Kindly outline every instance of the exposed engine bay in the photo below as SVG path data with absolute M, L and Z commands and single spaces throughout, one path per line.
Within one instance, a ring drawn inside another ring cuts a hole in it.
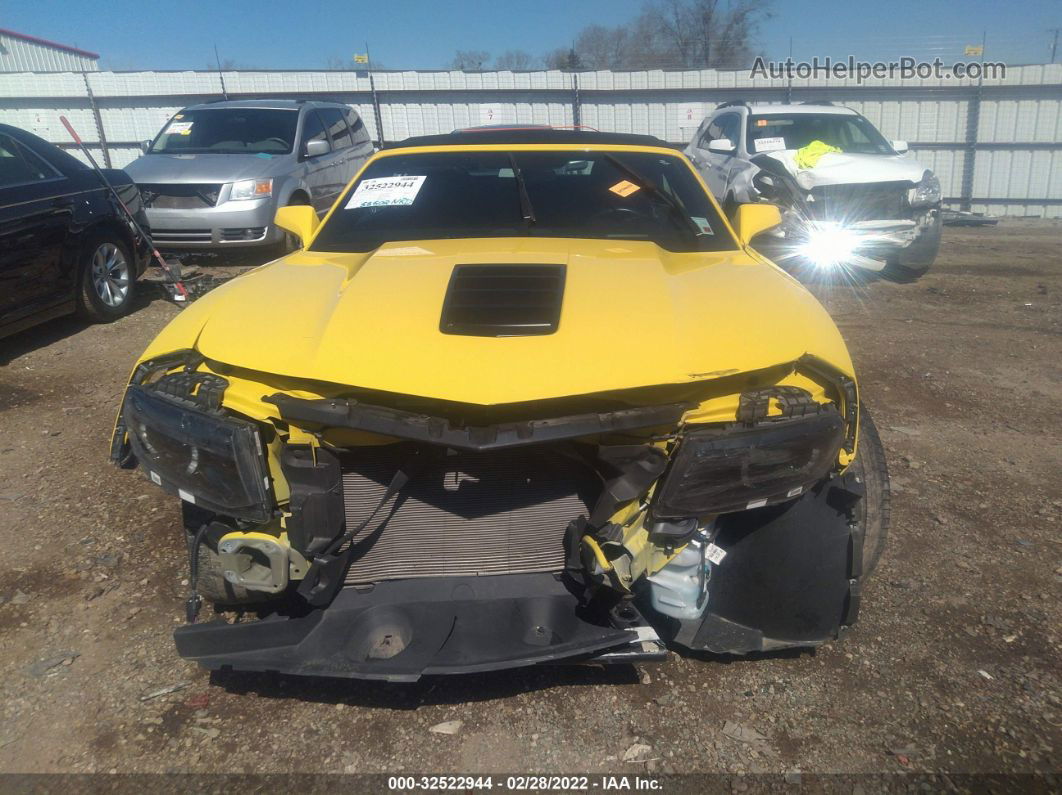
M 112 453 L 119 463 L 139 463 L 153 482 L 181 497 L 193 559 L 204 562 L 198 544 L 212 550 L 232 601 L 268 606 L 262 619 L 247 624 L 191 624 L 175 633 L 180 652 L 209 666 L 406 680 L 420 676 L 582 658 L 605 662 L 659 659 L 670 641 L 693 649 L 732 654 L 818 644 L 843 632 L 857 616 L 864 526 L 857 509 L 864 486 L 853 472 L 840 475 L 839 461 L 854 451 L 858 408 L 853 381 L 811 356 L 763 375 L 779 385 L 720 396 L 738 383 L 713 383 L 715 413 L 732 412 L 731 421 L 712 421 L 713 399 L 698 401 L 689 389 L 673 393 L 674 402 L 620 408 L 615 397 L 542 406 L 478 407 L 403 399 L 399 408 L 356 398 L 303 398 L 281 393 L 261 396 L 280 416 L 266 424 L 224 408 L 230 385 L 250 386 L 190 350 L 142 363 L 129 386 Z M 808 566 L 817 573 L 809 588 Z

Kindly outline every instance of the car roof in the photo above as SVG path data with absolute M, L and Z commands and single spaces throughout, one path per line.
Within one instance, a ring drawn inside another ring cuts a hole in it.
M 541 128 L 512 128 L 485 128 L 457 131 L 447 134 L 413 137 L 388 146 L 389 151 L 396 148 L 485 145 L 526 144 L 620 145 L 629 146 L 656 147 L 675 149 L 665 142 L 653 136 L 617 133 L 606 133 L 584 130 Z
M 341 105 L 348 108 L 344 103 L 336 101 L 275 98 L 268 99 L 221 100 L 188 106 L 183 110 L 223 109 L 228 108 L 288 109 L 297 109 L 303 106 L 328 106 Z
M 779 104 L 757 103 L 748 106 L 751 114 L 758 115 L 782 115 L 810 114 L 821 115 L 825 114 L 846 115 L 856 115 L 855 111 L 847 107 L 821 104 Z

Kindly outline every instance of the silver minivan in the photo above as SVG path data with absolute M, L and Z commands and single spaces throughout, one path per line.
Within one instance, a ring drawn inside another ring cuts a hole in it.
M 159 247 L 195 249 L 283 244 L 286 233 L 272 223 L 278 206 L 307 203 L 323 214 L 375 149 L 361 117 L 347 105 L 335 102 L 276 99 L 212 102 L 188 107 L 174 115 L 154 140 L 143 145 L 145 154 L 124 168 L 141 189 L 153 240 Z

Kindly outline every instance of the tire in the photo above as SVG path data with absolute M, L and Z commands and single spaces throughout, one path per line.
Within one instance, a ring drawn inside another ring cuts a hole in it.
M 257 604 L 267 601 L 277 595 L 245 589 L 225 580 L 215 542 L 207 536 L 203 538 L 198 550 L 198 575 L 196 592 L 206 600 L 221 608 Z M 191 545 L 193 537 L 189 535 L 187 544 Z
M 88 237 L 79 262 L 77 303 L 78 313 L 83 317 L 93 322 L 111 322 L 127 314 L 132 305 L 136 279 L 136 266 L 127 243 L 113 232 L 99 232 Z
M 859 508 L 859 520 L 863 530 L 863 555 L 862 580 L 868 578 L 877 565 L 885 547 L 891 516 L 891 489 L 884 449 L 875 425 L 868 411 L 861 405 L 860 410 L 860 435 L 856 458 L 850 471 L 864 484 L 866 491 Z

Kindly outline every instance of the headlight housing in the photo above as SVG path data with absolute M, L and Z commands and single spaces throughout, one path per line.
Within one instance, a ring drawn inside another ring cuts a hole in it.
M 845 438 L 845 422 L 833 406 L 824 406 L 817 414 L 797 418 L 762 422 L 752 427 L 690 426 L 680 440 L 654 497 L 652 511 L 654 518 L 693 517 L 751 509 L 797 497 L 824 477 L 837 463 L 839 450 Z
M 272 195 L 273 183 L 273 179 L 251 179 L 239 181 L 232 183 L 229 197 L 229 201 L 255 199 L 268 197 Z
M 268 472 L 258 428 L 249 421 L 201 410 L 176 399 L 163 396 L 138 385 L 129 385 L 123 407 L 123 417 L 132 451 L 150 479 L 163 488 L 198 506 L 230 516 L 260 522 L 268 520 L 272 513 Z
M 913 206 L 919 206 L 923 205 L 934 204 L 940 201 L 942 196 L 941 191 L 940 180 L 929 170 L 925 171 L 921 180 L 909 193 L 909 203 Z

